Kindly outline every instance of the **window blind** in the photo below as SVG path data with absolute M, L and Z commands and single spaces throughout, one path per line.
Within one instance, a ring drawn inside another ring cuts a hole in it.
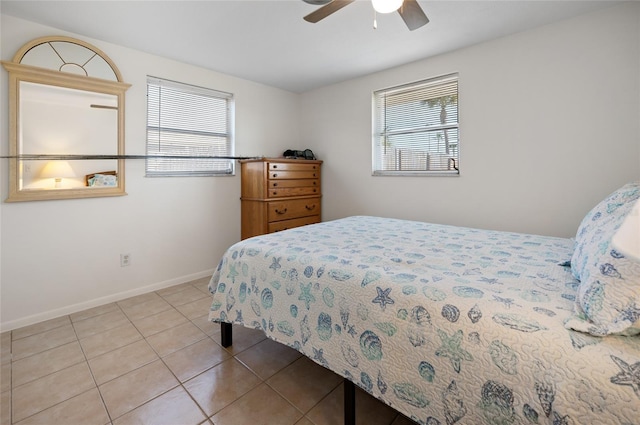
M 147 149 L 146 176 L 201 176 L 234 174 L 234 162 L 230 159 L 211 158 L 233 156 L 232 120 L 233 116 L 233 98 L 232 94 L 152 77 L 147 78 Z M 175 156 L 184 156 L 189 158 L 175 158 Z
M 438 174 L 459 174 L 458 81 L 457 73 L 445 76 L 381 90 L 374 92 L 373 175 L 409 175 Z

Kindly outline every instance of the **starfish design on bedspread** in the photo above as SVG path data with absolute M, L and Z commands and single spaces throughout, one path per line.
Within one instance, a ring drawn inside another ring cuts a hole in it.
M 461 369 L 461 360 L 473 361 L 473 356 L 467 351 L 460 347 L 463 338 L 463 334 L 462 330 L 459 330 L 450 336 L 444 331 L 438 329 L 437 332 L 443 344 L 435 352 L 436 356 L 449 358 L 454 369 L 458 374 Z
M 235 278 L 239 275 L 234 264 L 230 264 L 229 267 L 229 273 L 227 274 L 227 278 L 230 278 L 232 282 L 235 282 Z
M 613 355 L 609 356 L 620 369 L 622 371 L 609 379 L 614 384 L 631 386 L 638 398 L 640 398 L 640 361 L 630 365 L 621 359 Z
M 272 263 L 269 267 L 269 268 L 274 270 L 274 272 L 275 272 L 282 267 L 280 264 L 281 257 L 273 257 L 272 259 Z
M 394 304 L 394 300 L 389 297 L 392 288 L 383 289 L 379 287 L 376 287 L 377 292 L 377 296 L 372 300 L 372 303 L 379 303 L 383 311 L 384 310 L 387 304 Z
M 315 302 L 316 300 L 312 293 L 311 295 L 312 283 L 310 283 L 307 285 L 303 284 L 305 283 L 300 283 L 301 294 L 297 299 L 304 302 L 307 309 L 308 311 L 310 308 L 310 303 Z

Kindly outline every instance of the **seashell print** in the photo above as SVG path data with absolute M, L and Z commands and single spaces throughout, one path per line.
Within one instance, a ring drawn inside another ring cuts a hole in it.
M 480 336 L 478 332 L 470 332 L 467 337 L 468 342 L 472 343 L 472 344 L 476 345 L 480 344 Z
M 492 318 L 495 322 L 503 326 L 522 332 L 527 332 L 527 333 L 540 331 L 541 330 L 547 330 L 547 328 L 541 325 L 534 320 L 515 314 L 502 314 L 498 313 L 500 314 L 495 314 Z
M 418 260 L 426 258 L 424 257 L 426 256 L 420 253 L 405 253 L 406 257 L 411 259 Z
M 279 290 L 281 286 L 281 285 L 280 281 L 273 281 L 269 284 L 276 290 Z
M 415 280 L 417 276 L 412 274 L 402 273 L 400 273 L 395 275 L 391 276 L 391 279 L 394 283 L 399 284 L 409 283 L 415 281 Z
M 239 292 L 238 297 L 241 304 L 245 302 L 246 300 L 247 290 L 247 286 L 246 282 L 242 282 L 239 287 Z
M 333 291 L 328 287 L 326 287 L 323 291 L 322 295 L 324 303 L 329 307 L 333 307 L 334 305 L 334 298 L 335 296 Z
M 245 252 L 247 256 L 254 257 L 258 256 L 261 252 L 261 250 L 260 249 L 252 248 L 247 248 L 247 249 Z
M 424 307 L 420 306 L 415 306 L 411 311 L 409 319 L 411 323 L 414 323 L 421 326 L 424 326 L 431 323 L 431 317 L 428 311 Z
M 248 276 L 249 272 L 249 265 L 246 263 L 242 263 L 241 267 L 242 275 L 246 277 Z
M 428 417 L 425 423 L 425 425 L 441 425 L 440 421 L 437 419 L 431 416 L 429 417 Z
M 425 361 L 421 361 L 418 367 L 418 369 L 420 376 L 424 379 L 429 382 L 433 382 L 436 372 L 433 366 L 429 363 Z
M 273 305 L 273 295 L 272 291 L 268 288 L 265 288 L 261 293 L 261 303 L 262 307 L 266 309 L 270 309 Z
M 571 420 L 570 416 L 566 415 L 565 416 L 561 416 L 558 412 L 554 411 L 553 414 L 553 425 L 572 425 L 573 421 Z
M 218 293 L 225 293 L 226 289 L 226 284 L 224 282 L 220 282 L 218 285 L 217 290 Z
M 517 375 L 517 369 L 518 359 L 515 352 L 508 346 L 498 340 L 494 340 L 489 346 L 489 353 L 494 364 L 503 372 L 510 375 Z
M 457 286 L 452 288 L 452 291 L 457 295 L 461 297 L 468 298 L 483 298 L 484 292 L 478 289 L 470 287 L 464 286 Z
M 610 252 L 611 257 L 616 258 L 614 259 L 619 259 L 624 258 L 624 255 L 614 249 L 613 248 Z
M 382 344 L 380 339 L 373 331 L 367 330 L 361 334 L 360 339 L 360 347 L 362 352 L 367 359 L 372 360 L 378 360 L 382 359 L 383 355 L 382 348 Z
M 415 286 L 409 285 L 407 285 L 402 288 L 402 293 L 405 295 L 413 295 L 417 293 L 417 290 Z
M 536 382 L 535 385 L 535 390 L 539 400 L 541 406 L 546 416 L 549 417 L 552 411 L 554 399 L 555 399 L 555 390 L 551 384 L 546 383 Z
M 289 271 L 288 275 L 288 279 L 293 281 L 297 281 L 298 279 L 299 273 L 298 275 L 298 270 L 294 268 L 293 268 Z
M 292 337 L 293 336 L 295 332 L 293 328 L 289 322 L 287 321 L 281 321 L 277 323 L 277 330 L 281 333 L 288 337 Z
M 455 380 L 453 380 L 442 394 L 442 398 L 444 407 L 446 423 L 450 425 L 454 424 L 461 420 L 466 414 L 467 410 L 458 390 Z
M 312 277 L 313 273 L 313 267 L 311 266 L 306 266 L 303 273 L 305 277 L 310 278 Z
M 541 292 L 534 289 L 529 290 L 521 291 L 520 297 L 525 300 L 531 302 L 546 303 L 550 301 L 549 296 Z
M 444 305 L 441 312 L 442 316 L 450 322 L 455 323 L 459 318 L 460 313 L 459 309 L 455 306 L 450 304 L 445 304 L 447 305 Z
M 370 376 L 365 372 L 361 372 L 360 383 L 361 381 L 362 386 L 367 392 L 371 393 L 373 388 L 373 382 Z
M 342 330 L 342 328 L 339 324 L 335 323 L 334 325 L 334 329 L 337 334 L 341 334 Z
M 425 344 L 426 340 L 423 330 L 419 327 L 413 326 L 407 329 L 408 338 L 411 344 L 415 347 L 421 346 Z
M 326 267 L 322 266 L 317 269 L 316 274 L 317 278 L 321 278 L 324 273 Z
M 517 272 L 516 272 L 501 270 L 496 273 L 496 275 L 500 277 L 515 278 L 520 277 L 521 274 Z
M 346 328 L 349 321 L 350 314 L 346 300 L 343 299 L 340 303 L 340 313 L 342 325 Z
M 231 288 L 226 295 L 226 310 L 228 313 L 232 309 L 235 304 L 236 300 L 234 295 L 233 294 L 233 288 Z
M 539 307 L 533 307 L 533 310 L 537 312 L 545 315 L 549 317 L 552 317 L 556 315 L 557 314 L 553 311 L 545 308 Z
M 356 351 L 347 343 L 343 341 L 341 345 L 341 349 L 343 357 L 348 364 L 355 368 L 357 368 L 359 364 L 359 357 Z
M 621 275 L 613 265 L 608 263 L 607 263 L 600 265 L 600 271 L 602 275 L 609 277 L 622 278 L 622 276 Z
M 261 316 L 261 310 L 259 305 L 255 300 L 251 300 L 251 307 L 253 311 L 256 316 Z
M 415 407 L 419 408 L 423 408 L 427 406 L 429 402 L 423 392 L 413 384 L 406 382 L 400 383 L 393 384 L 393 390 L 396 397 L 405 402 Z
M 328 276 L 337 281 L 342 282 L 346 281 L 352 278 L 353 274 L 345 270 L 335 269 L 333 269 L 327 272 Z
M 217 299 L 214 299 L 210 307 L 210 311 L 217 311 L 222 307 L 222 303 L 221 300 Z
M 409 314 L 407 310 L 403 308 L 397 311 L 396 317 L 401 320 L 407 320 L 409 316 Z
M 381 331 L 388 336 L 392 336 L 396 333 L 398 329 L 397 328 L 393 323 L 389 322 L 380 322 L 378 323 L 374 323 L 375 326 Z
M 381 394 L 385 394 L 388 388 L 388 387 L 381 374 L 381 371 L 379 371 L 377 379 L 377 387 Z
M 291 304 L 290 307 L 290 313 L 293 318 L 297 318 L 298 313 L 298 309 L 297 305 L 293 304 Z
M 268 328 L 269 332 L 273 332 L 275 328 L 274 324 L 273 323 L 271 316 L 269 319 Z
M 363 321 L 368 321 L 369 317 L 369 310 L 365 304 L 359 303 L 357 309 L 357 314 L 359 318 Z
M 536 424 L 538 424 L 538 419 L 539 415 L 538 415 L 537 411 L 528 404 L 524 404 L 523 409 L 523 414 L 526 419 L 531 423 Z
M 475 324 L 476 323 L 482 318 L 482 313 L 478 305 L 476 304 L 468 311 L 467 315 L 471 321 L 471 322 Z
M 324 255 L 320 257 L 320 260 L 324 262 L 324 261 L 329 262 L 334 262 L 338 260 L 338 257 L 334 255 L 328 254 L 330 255 Z
M 326 341 L 330 339 L 332 335 L 332 321 L 331 316 L 323 312 L 319 314 L 318 318 L 316 331 L 319 337 L 322 341 Z
M 435 302 L 443 301 L 447 296 L 444 292 L 436 288 L 425 286 L 423 289 L 423 293 L 425 297 L 432 301 L 437 301 Z
M 569 335 L 572 343 L 572 345 L 575 349 L 580 350 L 586 346 L 595 345 L 601 342 L 602 338 L 592 336 L 584 333 L 578 332 L 569 331 Z
M 295 282 L 288 280 L 285 283 L 285 291 L 287 295 L 288 296 L 292 296 L 295 292 L 296 291 L 296 287 Z
M 311 336 L 311 331 L 308 322 L 308 317 L 306 314 L 303 319 L 300 323 L 301 335 L 301 340 L 303 345 L 307 343 Z
M 486 381 L 481 390 L 481 400 L 478 405 L 483 411 L 483 415 L 488 423 L 495 424 L 511 424 L 517 419 L 513 405 L 514 399 L 512 390 L 505 386 L 494 381 Z

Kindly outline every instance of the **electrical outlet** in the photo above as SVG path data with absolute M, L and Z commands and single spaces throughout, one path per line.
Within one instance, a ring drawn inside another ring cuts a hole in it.
M 131 255 L 127 253 L 128 254 L 120 254 L 120 263 L 121 267 L 129 266 L 131 261 Z

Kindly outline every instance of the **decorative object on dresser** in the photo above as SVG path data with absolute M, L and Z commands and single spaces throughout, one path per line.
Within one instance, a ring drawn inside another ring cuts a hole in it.
M 322 161 L 278 158 L 262 158 L 241 161 L 241 238 L 246 239 L 258 235 L 280 231 L 309 224 L 321 222 L 321 184 L 320 174 Z

